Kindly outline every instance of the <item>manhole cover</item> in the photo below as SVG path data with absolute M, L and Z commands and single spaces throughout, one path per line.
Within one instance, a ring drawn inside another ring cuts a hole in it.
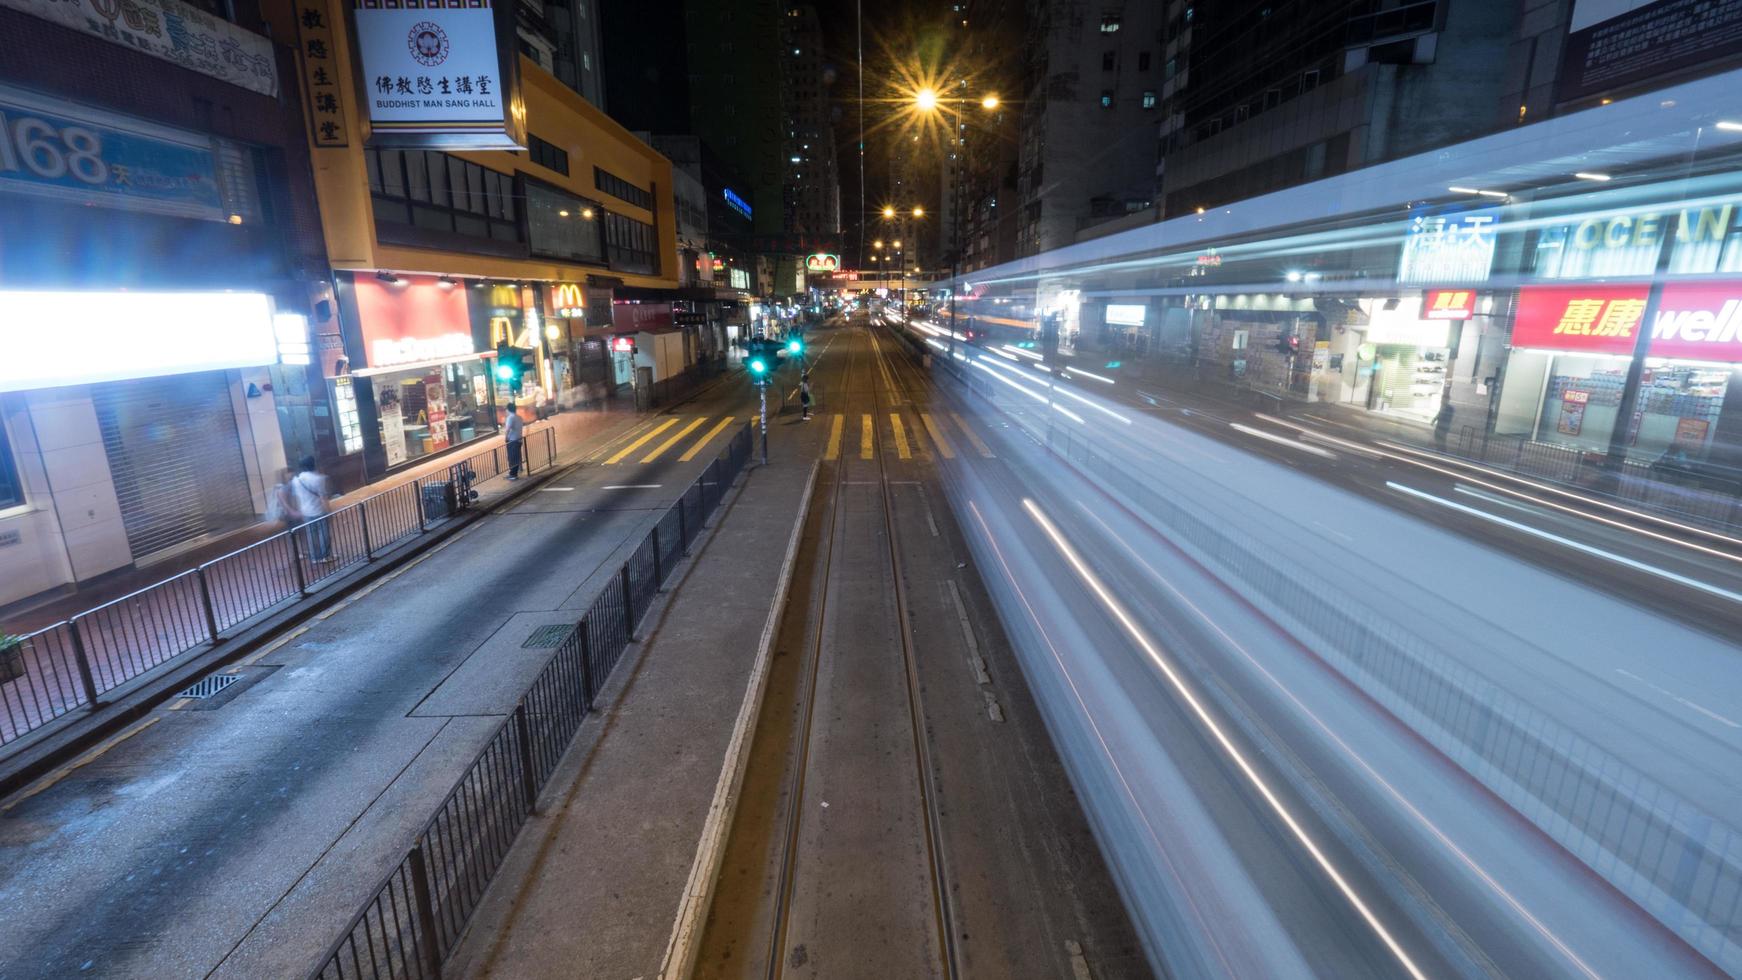
M 241 679 L 240 675 L 232 674 L 213 674 L 203 678 L 185 690 L 178 693 L 177 697 L 202 699 L 212 697 L 234 683 Z
M 575 627 L 571 624 L 556 624 L 537 627 L 522 644 L 522 648 L 554 648 L 560 646 Z

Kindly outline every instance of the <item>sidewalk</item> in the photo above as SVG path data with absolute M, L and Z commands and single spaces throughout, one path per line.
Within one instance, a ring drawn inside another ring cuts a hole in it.
M 107 574 L 92 581 L 74 584 L 72 590 L 15 603 L 12 610 L 0 609 L 0 630 L 19 635 L 25 635 L 175 576 L 214 559 L 260 541 L 284 529 L 281 525 L 262 521 L 212 539 L 168 559 Z M 526 427 L 529 448 L 542 453 L 534 444 L 547 429 L 555 429 L 559 459 L 579 444 L 598 437 L 608 437 L 642 416 L 632 410 L 610 409 L 562 413 Z M 500 447 L 504 440 L 496 435 L 345 493 L 333 502 L 334 510 L 441 471 L 456 462 L 478 452 Z
M 755 723 L 741 718 L 745 705 L 760 699 L 752 678 L 759 677 L 771 600 L 777 604 L 795 530 L 807 514 L 807 469 L 791 464 L 754 469 L 685 574 L 658 619 L 601 699 L 613 702 L 600 721 L 588 720 L 593 745 L 571 753 L 553 776 L 541 811 L 528 822 L 444 972 L 454 977 L 654 977 L 660 974 L 674 925 L 689 898 L 704 904 L 689 884 L 700 841 L 730 818 L 713 807 L 723 768 Z M 706 867 L 695 884 L 712 880 Z

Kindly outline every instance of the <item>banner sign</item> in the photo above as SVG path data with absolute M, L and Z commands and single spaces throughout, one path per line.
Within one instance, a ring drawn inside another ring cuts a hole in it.
M 176 0 L 0 0 L 0 4 L 175 64 L 179 66 L 269 97 L 278 95 L 278 79 L 270 40 Z
M 1429 290 L 1426 295 L 1422 310 L 1422 318 L 1430 320 L 1468 320 L 1474 315 L 1476 292 L 1469 290 Z
M 522 150 L 524 110 L 519 110 L 518 57 L 504 43 L 514 39 L 513 29 L 500 24 L 509 5 L 492 5 L 493 0 L 351 0 L 356 43 L 373 145 L 404 147 L 457 147 Z
M 1521 288 L 1512 346 L 1631 356 L 1650 290 L 1645 284 L 1636 286 L 1530 287 Z M 1726 283 L 1678 283 L 1665 286 L 1653 328 L 1649 356 L 1742 364 L 1742 282 Z
M 213 139 L 0 85 L 0 191 L 46 197 L 72 203 L 222 222 L 228 218 L 216 176 L 216 160 Z
M 811 272 L 834 272 L 840 267 L 839 255 L 824 253 L 812 253 L 805 258 L 805 270 Z
M 1574 5 L 1558 78 L 1557 100 L 1575 100 L 1733 56 L 1742 50 L 1742 4 L 1704 0 L 1578 0 Z
M 304 84 L 305 106 L 314 145 L 318 147 L 343 147 L 349 144 L 338 81 L 340 70 L 336 59 L 333 26 L 327 0 L 300 0 L 295 9 L 301 46 L 300 61 Z

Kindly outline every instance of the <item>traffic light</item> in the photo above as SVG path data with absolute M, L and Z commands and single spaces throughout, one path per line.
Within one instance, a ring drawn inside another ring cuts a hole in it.
M 498 343 L 496 351 L 496 362 L 493 370 L 497 380 L 508 387 L 511 392 L 517 393 L 521 391 L 525 365 L 520 352 L 504 341 Z
M 1279 335 L 1277 342 L 1277 350 L 1291 357 L 1298 354 L 1300 347 L 1300 340 L 1298 334 L 1291 331 Z
M 779 367 L 781 347 L 779 343 L 770 338 L 754 338 L 748 342 L 746 363 L 753 380 L 759 384 L 766 383 L 769 376 Z
M 804 342 L 802 338 L 797 336 L 793 336 L 788 339 L 786 346 L 787 353 L 797 356 L 804 354 Z

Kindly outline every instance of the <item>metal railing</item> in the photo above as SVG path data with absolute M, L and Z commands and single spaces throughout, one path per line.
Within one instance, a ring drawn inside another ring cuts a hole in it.
M 485 744 L 399 862 L 379 883 L 358 913 L 322 957 L 310 977 L 328 980 L 437 977 L 542 792 L 660 589 L 692 545 L 751 455 L 751 429 L 741 426 L 706 470 L 658 520 L 616 573 L 612 574 L 509 714 Z
M 16 750 L 18 740 L 67 714 L 101 707 L 103 696 L 193 652 L 214 645 L 280 605 L 310 595 L 356 565 L 372 561 L 380 552 L 450 519 L 445 488 L 467 472 L 473 485 L 506 472 L 505 450 L 500 446 L 463 458 L 442 472 L 395 486 L 295 528 L 284 531 L 22 637 L 17 649 L 0 652 L 0 759 Z M 526 472 L 553 467 L 556 455 L 554 428 L 525 441 Z M 457 489 L 452 503 L 461 510 L 468 502 Z

